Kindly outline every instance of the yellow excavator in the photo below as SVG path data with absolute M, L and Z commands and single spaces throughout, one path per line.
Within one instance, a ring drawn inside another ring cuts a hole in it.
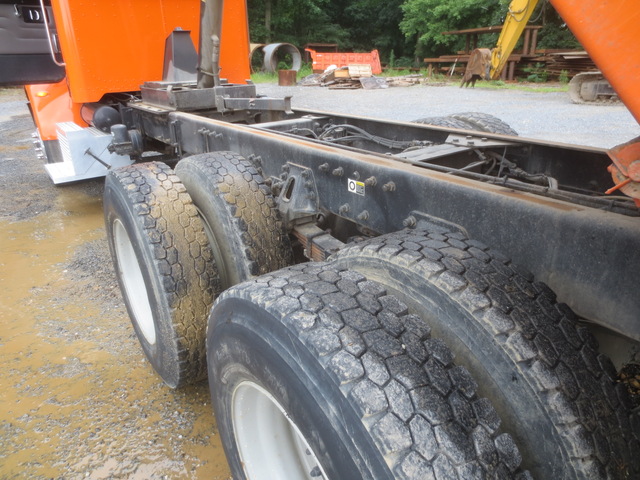
M 468 84 L 473 75 L 483 76 L 488 80 L 495 80 L 499 79 L 508 60 L 538 4 L 541 0 L 513 0 L 509 5 L 501 33 L 495 47 L 490 50 L 490 64 L 488 49 L 476 49 L 472 54 L 463 78 L 462 86 Z M 569 84 L 569 96 L 574 103 L 587 103 L 617 100 L 617 95 L 609 83 L 600 72 L 583 72 L 574 76 Z M 485 58 L 485 70 L 478 70 L 478 64 Z

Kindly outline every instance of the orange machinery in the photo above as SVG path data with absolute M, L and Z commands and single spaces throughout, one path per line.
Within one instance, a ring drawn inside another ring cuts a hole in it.
M 163 67 L 163 51 L 166 39 L 174 29 L 189 30 L 193 44 L 198 45 L 201 0 L 131 0 L 115 2 L 96 2 L 88 0 L 52 0 L 54 21 L 48 27 L 56 29 L 62 58 L 65 65 L 66 76 L 60 83 L 27 85 L 26 89 L 41 139 L 45 141 L 56 139 L 56 123 L 70 121 L 82 126 L 87 126 L 80 113 L 83 105 L 100 101 L 107 94 L 139 91 L 140 85 L 146 81 L 158 81 L 162 79 Z M 224 2 L 224 20 L 220 55 L 221 75 L 233 83 L 243 83 L 250 77 L 248 27 L 245 0 Z
M 71 122 L 81 127 L 88 125 L 82 114 L 83 107 L 99 102 L 108 94 L 139 91 L 141 83 L 162 80 L 163 48 L 166 37 L 177 28 L 190 31 L 192 41 L 199 36 L 199 12 L 206 3 L 198 0 L 126 0 L 115 2 L 95 2 L 87 0 L 51 0 L 53 19 L 47 26 L 58 31 L 49 35 L 53 49 L 59 48 L 66 76 L 58 83 L 28 85 L 26 89 L 41 139 L 46 143 L 57 138 L 56 124 Z M 636 119 L 640 122 L 640 97 L 635 90 L 640 83 L 640 55 L 636 44 L 637 36 L 636 29 L 640 19 L 637 0 L 550 0 Z M 246 0 L 219 0 L 215 2 L 222 12 L 219 65 L 220 75 L 232 83 L 243 84 L 250 74 Z M 611 152 L 613 162 L 612 175 L 618 188 L 636 199 L 640 198 L 640 189 L 631 186 L 640 182 L 640 168 L 633 144 Z M 536 3 L 529 0 L 527 9 Z
M 638 122 L 640 122 L 640 96 L 637 89 L 640 84 L 640 51 L 638 47 L 638 26 L 640 22 L 640 11 L 637 0 L 618 0 L 614 1 L 590 0 L 551 0 L 552 4 L 587 51 L 610 84 Z M 636 204 L 640 205 L 640 138 L 613 149 L 608 153 L 613 163 L 609 168 L 616 186 L 607 192 L 609 193 L 619 190 L 635 199 Z
M 637 89 L 640 84 L 640 55 L 638 47 L 638 26 L 640 22 L 640 12 L 637 0 L 551 0 L 552 4 L 602 72 L 637 121 L 640 122 L 640 96 Z

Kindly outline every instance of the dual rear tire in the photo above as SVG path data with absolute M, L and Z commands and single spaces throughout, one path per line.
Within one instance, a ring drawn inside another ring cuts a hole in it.
M 279 219 L 274 200 L 254 166 L 241 156 L 227 151 L 193 156 L 178 164 L 179 176 L 168 166 L 159 162 L 138 164 L 110 171 L 105 180 L 104 207 L 107 235 L 117 276 L 133 326 L 144 352 L 154 369 L 170 387 L 175 388 L 206 378 L 206 356 L 205 333 L 207 319 L 215 297 L 234 284 L 290 264 L 292 256 L 290 244 Z
M 557 303 L 551 292 L 487 247 L 454 234 L 436 235 L 425 232 L 398 232 L 345 248 L 328 263 L 298 265 L 281 269 L 291 262 L 291 250 L 272 197 L 255 167 L 237 154 L 220 152 L 185 158 L 174 171 L 157 162 L 110 171 L 105 184 L 105 220 L 114 263 L 134 328 L 149 361 L 167 384 L 176 387 L 208 376 L 217 420 L 234 478 L 254 480 L 273 478 L 371 478 L 394 479 L 451 478 L 621 478 L 636 473 L 638 442 L 631 434 L 624 394 L 613 383 L 613 370 L 585 329 L 577 328 L 570 311 Z
M 634 478 L 638 471 L 637 417 L 631 417 L 627 396 L 615 380 L 615 370 L 586 329 L 577 326 L 574 314 L 565 306 L 557 303 L 552 292 L 497 252 L 455 233 L 439 234 L 406 230 L 344 248 L 325 264 L 301 265 L 278 271 L 226 291 L 215 304 L 209 321 L 208 338 L 210 388 L 218 423 L 232 470 L 240 479 L 275 478 L 289 467 L 273 461 L 272 477 L 262 477 L 266 458 L 283 458 L 295 448 L 266 433 L 257 445 L 249 425 L 258 425 L 256 418 L 242 419 L 244 388 L 263 393 L 263 399 L 308 446 L 297 463 L 313 458 L 310 471 L 323 472 L 323 478 L 377 478 L 400 479 L 444 478 L 510 478 L 617 479 Z
M 154 369 L 172 389 L 205 378 L 206 374 L 206 354 L 204 342 L 205 321 L 219 287 L 219 281 L 212 254 L 200 218 L 184 186 L 168 166 L 156 161 L 110 171 L 106 178 L 104 194 L 104 208 L 106 231 L 116 273 L 129 315 L 143 350 Z

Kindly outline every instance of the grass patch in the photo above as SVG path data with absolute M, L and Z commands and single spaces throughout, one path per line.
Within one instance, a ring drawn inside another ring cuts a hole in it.
M 545 93 L 558 92 L 564 92 L 568 91 L 568 85 L 564 84 L 550 84 L 528 83 L 506 83 L 500 80 L 496 81 L 488 81 L 480 80 L 476 83 L 476 87 L 489 89 L 500 90 L 504 89 Z
M 278 72 L 271 73 L 263 72 L 256 72 L 251 74 L 251 79 L 255 84 L 262 83 L 278 83 Z M 311 64 L 303 64 L 299 71 L 297 72 L 296 77 L 298 81 L 307 76 L 313 73 Z
M 276 73 L 256 72 L 251 74 L 251 78 L 252 82 L 256 84 L 265 83 L 278 83 L 278 74 Z
M 564 92 L 568 92 L 568 85 L 562 82 L 556 83 L 535 83 L 523 81 L 511 83 L 507 83 L 501 80 L 491 81 L 480 80 L 476 82 L 476 87 L 480 88 L 496 90 L 514 90 L 536 92 L 541 93 Z M 406 69 L 385 69 L 379 77 L 397 77 L 409 75 L 419 74 L 426 78 L 428 77 L 428 72 L 425 68 L 418 71 Z M 427 79 L 427 85 L 430 83 L 446 83 L 452 86 L 459 86 L 461 78 L 437 73 L 432 73 L 431 77 Z M 278 74 L 274 73 L 256 72 L 251 75 L 251 79 L 255 84 L 264 83 L 278 83 Z M 297 74 L 298 81 L 312 73 L 311 65 L 305 64 Z

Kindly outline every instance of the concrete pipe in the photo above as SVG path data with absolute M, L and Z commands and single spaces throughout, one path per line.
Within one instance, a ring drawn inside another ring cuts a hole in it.
M 285 55 L 290 53 L 292 61 L 292 66 L 289 70 L 299 71 L 301 67 L 301 56 L 299 50 L 294 45 L 287 43 L 275 43 L 266 45 L 263 49 L 264 53 L 264 72 L 275 73 L 278 69 L 278 54 Z

